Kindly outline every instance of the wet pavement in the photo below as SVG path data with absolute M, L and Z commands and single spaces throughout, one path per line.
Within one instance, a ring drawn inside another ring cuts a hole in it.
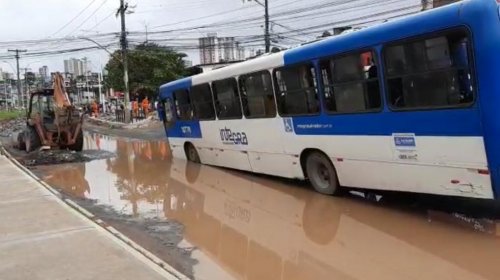
M 368 196 L 370 200 L 354 194 L 339 198 L 320 195 L 309 189 L 305 183 L 194 164 L 170 158 L 168 143 L 161 141 L 142 141 L 88 134 L 86 138 L 86 149 L 114 152 L 115 157 L 88 162 L 51 166 L 38 166 L 33 170 L 50 184 L 188 276 L 195 279 L 432 279 L 498 279 L 500 274 L 500 239 L 497 235 L 497 205 L 484 207 L 481 202 L 403 195 Z M 448 213 L 456 210 L 464 209 L 471 212 L 465 215 Z

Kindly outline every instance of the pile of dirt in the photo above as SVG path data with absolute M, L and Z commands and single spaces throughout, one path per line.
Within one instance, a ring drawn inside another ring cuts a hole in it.
M 89 161 L 102 159 L 111 158 L 116 155 L 113 153 L 101 150 L 86 150 L 81 152 L 77 152 L 68 150 L 48 150 L 46 151 L 42 151 L 34 152 L 26 156 L 19 159 L 23 165 L 28 166 L 59 164 L 70 163 L 89 162 Z
M 18 118 L 16 119 L 8 120 L 0 122 L 0 137 L 10 137 L 15 133 L 21 131 L 25 128 L 26 124 L 25 119 L 23 118 Z

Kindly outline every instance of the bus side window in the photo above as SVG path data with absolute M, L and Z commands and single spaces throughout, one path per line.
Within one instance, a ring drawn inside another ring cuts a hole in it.
M 190 94 L 190 98 L 192 102 L 194 113 L 197 119 L 202 120 L 215 120 L 215 113 L 211 90 L 209 83 L 205 84 L 197 85 L 191 88 Z
M 173 123 L 174 121 L 171 108 L 172 108 L 172 103 L 170 98 L 168 98 L 164 100 L 159 100 L 156 107 L 160 121 L 162 121 L 165 127 L 169 124 Z
M 271 118 L 276 116 L 276 108 L 272 84 L 271 75 L 267 70 L 242 76 L 239 79 L 240 82 L 241 96 L 245 116 L 251 118 Z
M 378 77 L 378 70 L 374 54 L 371 52 L 362 52 L 322 61 L 320 64 L 324 91 L 325 105 L 327 111 L 337 113 L 351 113 L 369 111 L 381 108 L 381 98 Z
M 238 119 L 242 118 L 242 113 L 240 99 L 238 89 L 237 82 L 235 78 L 230 78 L 224 80 L 216 81 L 212 83 L 215 102 L 216 112 L 219 119 Z
M 275 77 L 278 105 L 278 109 L 281 114 L 286 116 L 295 115 L 305 115 L 316 114 L 320 112 L 318 93 L 315 77 L 315 70 L 313 64 L 307 64 L 305 65 L 301 65 L 277 69 L 275 72 Z
M 468 53 L 468 42 L 467 33 L 461 30 L 454 30 L 444 35 L 431 37 L 387 47 L 384 52 L 385 62 L 387 70 L 388 98 L 391 107 L 403 109 L 428 108 L 449 108 L 472 103 L 474 99 L 473 85 Z
M 180 89 L 182 90 L 178 90 L 174 91 L 174 99 L 177 116 L 178 120 L 192 120 L 194 116 L 193 114 L 193 110 L 189 96 L 189 92 L 185 89 Z

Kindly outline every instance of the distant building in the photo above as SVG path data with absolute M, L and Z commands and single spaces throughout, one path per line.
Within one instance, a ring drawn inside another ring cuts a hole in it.
M 91 61 L 87 58 L 83 58 L 82 61 L 82 75 L 86 75 L 84 74 L 87 73 L 92 72 Z
M 245 53 L 245 48 L 242 46 L 241 46 L 239 42 L 236 42 L 236 60 L 245 60 L 247 57 Z
M 209 34 L 208 36 L 203 38 L 199 38 L 200 60 L 200 64 L 205 64 L 216 63 L 217 59 L 218 59 L 217 44 L 217 34 Z
M 65 73 L 69 73 L 74 75 L 75 76 L 79 76 L 84 75 L 89 71 L 91 71 L 91 61 L 86 58 L 80 59 L 71 58 L 67 60 L 64 60 L 64 69 Z
M 14 75 L 13 73 L 5 72 L 1 71 L 1 75 L 2 73 L 1 77 L 3 77 L 0 79 L 5 80 L 10 80 L 14 79 Z
M 217 33 L 210 33 L 207 37 L 199 38 L 200 62 L 202 65 L 207 64 L 214 64 L 222 62 L 230 62 L 245 59 L 245 55 L 244 48 L 236 41 L 234 37 L 217 37 Z
M 218 49 L 219 61 L 217 62 L 232 61 L 236 60 L 237 50 L 235 39 L 234 37 L 220 37 L 222 38 L 218 38 Z
M 50 73 L 48 67 L 49 66 L 43 66 L 39 68 L 39 73 L 40 77 L 44 83 L 46 83 L 50 81 Z

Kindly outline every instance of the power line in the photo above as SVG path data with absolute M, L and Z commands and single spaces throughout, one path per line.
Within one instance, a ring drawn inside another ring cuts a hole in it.
M 165 24 L 152 27 L 152 29 L 156 29 L 161 27 L 178 25 L 184 23 L 195 21 L 197 21 L 201 19 L 204 19 L 217 16 L 235 12 L 250 8 L 252 8 L 255 6 L 247 6 L 241 8 L 229 10 L 224 11 L 201 17 L 189 19 L 173 23 L 169 24 Z
M 300 41 L 292 37 L 292 34 L 299 34 L 305 36 L 319 32 L 324 31 L 324 28 L 337 26 L 341 24 L 350 23 L 351 26 L 377 22 L 387 18 L 387 15 L 392 15 L 388 18 L 398 17 L 416 12 L 420 5 L 410 5 L 372 14 L 308 26 L 297 29 L 292 28 L 280 23 L 276 25 L 283 27 L 287 31 L 279 32 L 270 35 L 280 40 L 294 40 L 298 42 Z M 82 47 L 81 43 L 84 39 L 76 37 L 66 37 L 64 38 L 51 38 L 45 39 L 1 42 L 0 45 L 9 46 L 40 46 L 40 50 L 32 50 L 25 57 L 50 56 L 54 56 L 66 53 L 86 51 L 93 51 L 100 48 L 94 47 Z M 167 34 L 181 34 L 186 35 L 191 31 L 199 30 L 200 26 L 189 27 L 170 30 L 164 30 L 149 32 L 150 37 L 149 41 L 157 43 L 166 43 L 174 49 L 179 50 L 199 50 L 197 37 L 173 39 L 164 37 Z M 297 12 L 290 15 L 286 16 L 283 11 L 278 12 L 279 17 L 279 21 L 297 21 L 305 18 L 310 19 L 315 15 L 319 18 L 335 15 L 337 10 L 337 14 L 344 13 L 350 10 L 355 13 L 358 6 L 354 7 L 354 2 L 360 2 L 360 0 L 356 0 L 351 2 L 352 7 L 340 10 L 338 6 L 334 10 L 329 10 L 327 15 L 318 16 L 327 11 L 315 12 L 311 10 L 300 8 L 289 10 Z M 203 28 L 224 28 L 228 30 L 235 27 L 239 30 L 246 26 L 253 27 L 253 22 L 260 21 L 262 17 L 254 18 L 240 19 L 238 23 L 233 20 L 220 21 L 212 25 L 204 25 Z M 113 48 L 117 48 L 117 44 L 116 40 L 118 33 L 113 32 L 94 35 L 88 37 L 93 38 L 103 45 L 109 46 Z M 234 36 L 246 47 L 262 46 L 263 35 L 255 34 L 257 35 L 248 34 L 250 35 Z M 58 41 L 62 42 L 56 50 L 48 51 L 43 51 L 43 44 L 52 43 Z M 389 3 L 378 3 L 375 1 L 364 0 L 363 3 L 368 7 L 383 7 Z M 134 38 L 144 34 L 144 32 L 129 32 L 133 44 L 141 42 Z M 324 2 L 310 7 L 322 7 L 320 9 L 324 9 Z M 102 22 L 111 16 L 112 14 L 100 21 Z M 5 58 L 12 58 L 12 56 L 5 56 Z M 394 4 L 399 0 L 393 0 Z M 392 16 L 396 13 L 402 13 L 394 16 Z
M 82 26 L 93 16 L 101 9 L 108 0 L 103 0 L 103 2 L 95 9 L 93 13 L 92 13 L 79 25 L 72 31 L 68 34 L 70 34 L 76 31 Z
M 57 34 L 72 23 L 73 22 L 89 8 L 96 0 L 93 0 L 83 9 L 74 17 L 67 23 L 64 25 L 54 33 L 51 36 L 51 37 L 56 35 Z
M 88 29 L 91 30 L 92 30 L 99 26 L 101 24 L 115 14 L 115 11 L 112 11 L 112 12 L 100 21 L 90 28 Z

